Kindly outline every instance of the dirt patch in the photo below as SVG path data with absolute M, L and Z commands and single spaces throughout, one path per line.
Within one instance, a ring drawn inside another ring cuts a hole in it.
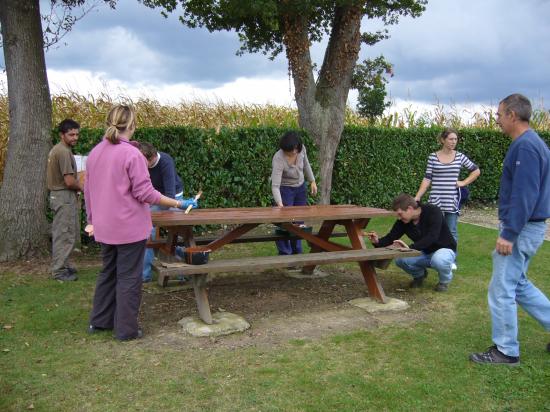
M 33 258 L 33 260 L 9 262 L 2 262 L 1 271 L 23 276 L 32 275 L 33 277 L 46 278 L 51 277 L 51 257 L 47 257 Z M 81 253 L 73 253 L 72 258 L 77 269 L 82 269 L 86 268 L 97 267 L 101 265 L 101 259 L 99 255 L 91 253 L 87 254 Z
M 383 276 L 383 286 L 387 294 L 407 301 L 412 307 L 406 311 L 371 314 L 347 304 L 349 300 L 367 295 L 364 281 L 359 271 L 325 267 L 331 276 L 314 279 L 295 279 L 286 277 L 284 270 L 269 271 L 259 274 L 236 274 L 215 279 L 210 283 L 209 297 L 212 310 L 228 311 L 242 316 L 251 324 L 251 328 L 243 333 L 215 338 L 197 338 L 186 335 L 177 324 L 178 320 L 186 316 L 197 316 L 193 290 L 159 291 L 149 287 L 144 292 L 141 315 L 141 323 L 147 334 L 142 344 L 158 347 L 177 348 L 191 347 L 200 348 L 217 347 L 270 346 L 282 344 L 294 339 L 316 339 L 344 332 L 376 328 L 385 324 L 410 324 L 422 319 L 435 308 L 432 293 L 412 292 L 403 288 L 410 280 L 405 276 Z
M 498 210 L 494 207 L 479 207 L 477 208 L 465 208 L 462 213 L 460 217 L 460 222 L 467 223 L 477 225 L 488 228 L 497 229 L 499 224 L 498 215 Z M 548 225 L 547 231 L 545 236 L 545 240 L 550 241 L 550 225 Z
M 473 208 L 465 207 L 462 211 L 460 217 L 460 222 L 465 223 L 472 224 L 488 228 L 494 229 L 498 229 L 499 220 L 498 219 L 498 212 L 496 208 L 492 207 L 487 207 Z

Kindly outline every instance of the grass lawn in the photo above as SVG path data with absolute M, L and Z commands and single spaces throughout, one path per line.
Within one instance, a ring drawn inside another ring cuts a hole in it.
M 429 288 L 406 292 L 404 296 L 429 296 L 434 309 L 415 322 L 394 324 L 337 335 L 328 332 L 322 339 L 293 339 L 279 345 L 236 348 L 212 345 L 207 350 L 146 345 L 139 341 L 118 343 L 107 333 L 90 336 L 85 333 L 97 268 L 81 269 L 79 282 L 63 284 L 40 276 L 26 276 L 0 271 L 0 410 L 75 411 L 165 410 L 212 411 L 424 411 L 428 410 L 477 411 L 550 411 L 550 354 L 545 351 L 550 335 L 520 309 L 521 366 L 516 368 L 479 366 L 468 362 L 469 352 L 483 350 L 490 345 L 490 319 L 487 311 L 486 296 L 491 267 L 490 254 L 496 239 L 496 231 L 469 225 L 460 224 L 459 269 L 448 294 L 437 294 Z M 530 277 L 541 290 L 550 296 L 550 243 L 546 241 L 531 265 Z M 392 221 L 377 219 L 371 227 L 385 233 Z M 405 286 L 407 280 L 394 269 L 387 276 L 399 276 Z M 272 253 L 273 246 L 265 244 L 265 253 Z M 418 305 L 411 305 L 410 311 L 421 310 Z

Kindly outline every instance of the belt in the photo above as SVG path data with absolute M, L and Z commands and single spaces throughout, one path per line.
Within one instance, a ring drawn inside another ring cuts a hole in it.
M 529 219 L 528 223 L 529 222 L 545 222 L 546 220 L 546 218 L 542 218 L 544 219 Z

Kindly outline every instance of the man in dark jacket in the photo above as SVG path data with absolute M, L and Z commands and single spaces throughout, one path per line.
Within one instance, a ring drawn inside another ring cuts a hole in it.
M 409 248 L 421 251 L 421 256 L 396 259 L 395 264 L 413 277 L 410 287 L 420 287 L 427 276 L 427 268 L 433 268 L 438 272 L 439 281 L 435 288 L 436 291 L 443 292 L 448 290 L 448 286 L 452 279 L 452 268 L 456 255 L 456 242 L 445 222 L 442 212 L 437 206 L 429 204 L 420 204 L 412 196 L 403 193 L 395 198 L 392 206 L 398 215 L 398 219 L 388 234 L 379 239 L 376 232 L 369 232 L 368 236 L 374 247 L 384 247 L 388 246 L 402 248 Z M 407 235 L 413 242 L 410 246 L 400 240 L 403 235 Z
M 192 198 L 186 199 L 183 198 L 183 186 L 181 178 L 177 173 L 174 160 L 169 154 L 162 152 L 158 152 L 154 146 L 147 142 L 139 142 L 138 147 L 147 160 L 150 177 L 153 187 L 165 196 L 181 201 L 184 208 L 191 205 L 195 208 L 198 206 L 197 201 Z M 154 258 L 154 249 L 147 248 L 144 256 L 143 277 L 143 282 L 147 283 L 152 280 L 152 265 Z M 183 249 L 179 246 L 176 250 L 177 256 L 183 257 Z M 161 206 L 153 205 L 151 211 L 167 209 Z M 152 236 L 154 240 L 155 228 L 153 227 Z

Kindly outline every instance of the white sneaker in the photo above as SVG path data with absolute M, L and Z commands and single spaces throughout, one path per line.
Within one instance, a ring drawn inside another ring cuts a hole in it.
M 456 263 L 453 263 L 451 267 L 451 269 L 452 271 L 457 270 L 457 266 Z

